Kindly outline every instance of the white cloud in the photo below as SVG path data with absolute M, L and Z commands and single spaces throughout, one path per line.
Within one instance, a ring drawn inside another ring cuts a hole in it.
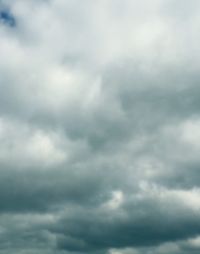
M 26 124 L 23 125 L 19 123 L 13 121 L 9 121 L 1 118 L 0 127 L 0 138 L 1 142 L 0 149 L 0 160 L 5 162 L 9 162 L 26 166 L 34 164 L 46 166 L 54 164 L 58 164 L 67 159 L 66 151 L 63 150 L 61 142 L 58 135 L 54 133 L 45 133 L 44 131 L 31 128 L 31 127 Z

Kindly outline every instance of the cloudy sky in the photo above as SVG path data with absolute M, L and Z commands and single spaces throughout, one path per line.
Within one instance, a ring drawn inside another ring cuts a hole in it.
M 186 254 L 195 254 L 200 252 L 200 69 L 200 0 L 139 0 L 0 0 L 0 254 L 7 254 Z

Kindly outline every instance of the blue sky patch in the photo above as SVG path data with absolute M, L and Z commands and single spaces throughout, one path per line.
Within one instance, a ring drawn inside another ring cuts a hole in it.
M 0 10 L 0 23 L 4 23 L 2 24 L 12 27 L 16 26 L 16 21 L 14 17 L 9 11 L 5 10 Z

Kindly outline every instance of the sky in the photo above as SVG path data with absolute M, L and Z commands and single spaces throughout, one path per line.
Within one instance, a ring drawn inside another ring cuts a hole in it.
M 196 0 L 139 0 L 0 0 L 0 254 L 169 254 L 197 254 L 200 250 L 200 61 L 200 1 Z

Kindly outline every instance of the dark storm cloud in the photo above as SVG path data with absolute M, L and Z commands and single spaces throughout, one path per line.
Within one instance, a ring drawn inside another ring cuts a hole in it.
M 161 195 L 160 199 L 155 196 L 137 200 L 137 195 L 131 200 L 130 200 L 118 210 L 105 211 L 98 208 L 98 210 L 77 210 L 72 215 L 66 216 L 57 224 L 56 232 L 58 236 L 57 248 L 75 251 L 93 251 L 110 248 L 122 248 L 134 246 L 135 247 L 139 246 L 142 247 L 154 246 L 164 242 L 176 241 L 190 237 L 196 237 L 199 232 L 199 214 L 197 211 L 192 213 L 188 208 L 181 205 L 177 199 L 173 200 L 173 196 L 166 197 Z
M 48 209 L 52 209 L 61 203 L 65 203 L 69 205 L 72 203 L 82 203 L 87 206 L 87 204 L 94 203 L 98 202 L 98 197 L 95 201 L 99 189 L 103 187 L 97 176 L 83 176 L 80 180 L 80 177 L 71 175 L 70 173 L 68 174 L 62 170 L 58 169 L 56 172 L 53 170 L 49 172 L 41 172 L 36 169 L 32 169 L 31 172 L 21 171 L 16 170 L 10 172 L 10 168 L 5 170 L 2 170 L 0 184 L 1 182 L 0 193 L 1 191 L 0 197 L 1 201 L 0 208 L 1 213 L 9 212 L 13 213 L 18 212 L 33 212 L 31 211 L 41 212 L 48 211 Z M 106 194 L 102 194 L 102 197 Z

